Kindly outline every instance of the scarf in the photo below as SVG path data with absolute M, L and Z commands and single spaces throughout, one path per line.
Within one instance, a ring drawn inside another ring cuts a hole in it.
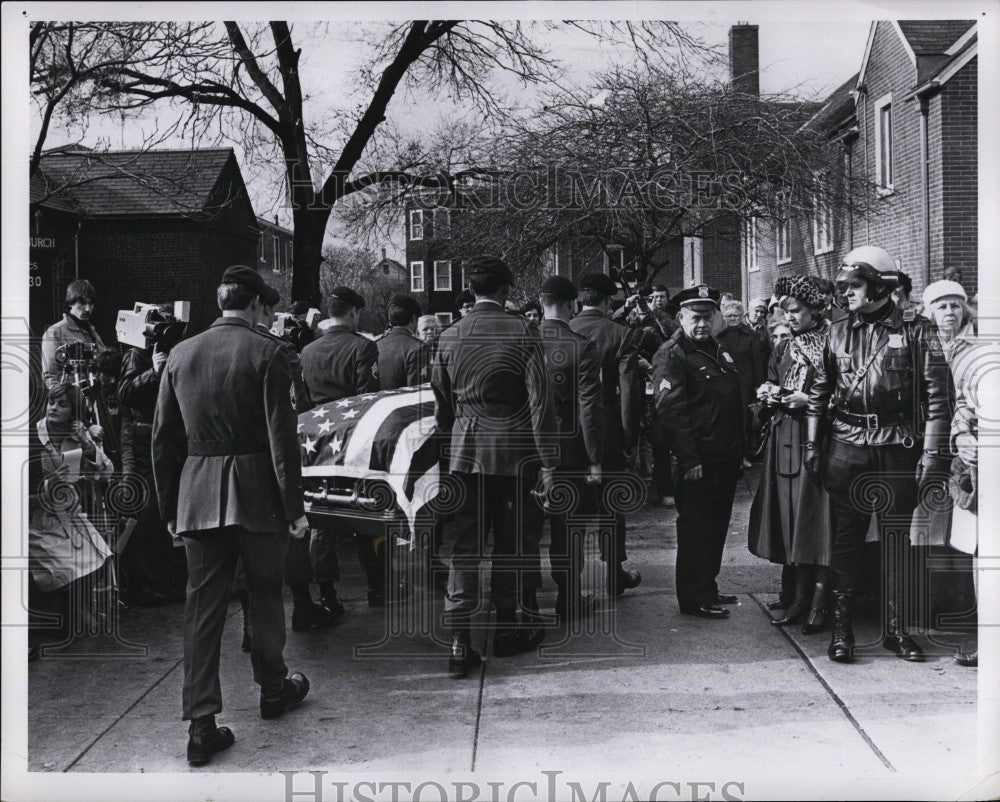
M 781 383 L 783 387 L 798 391 L 804 391 L 810 368 L 817 369 L 821 367 L 822 363 L 823 352 L 830 326 L 829 320 L 820 319 L 816 325 L 808 330 L 795 334 L 789 342 L 788 351 L 792 361 L 782 377 Z

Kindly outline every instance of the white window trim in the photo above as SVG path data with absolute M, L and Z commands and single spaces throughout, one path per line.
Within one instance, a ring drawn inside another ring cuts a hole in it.
M 453 314 L 450 312 L 437 312 L 439 313 L 434 313 L 440 323 L 444 325 L 450 325 L 453 321 Z
M 460 266 L 460 270 L 461 290 L 467 290 L 471 289 L 470 282 L 466 274 L 465 262 L 463 260 Z
M 423 209 L 416 209 L 409 212 L 410 230 L 410 239 L 414 241 L 423 239 Z
M 434 268 L 433 277 L 433 283 L 434 291 L 452 291 L 452 285 L 451 260 L 435 260 L 433 263 Z M 447 282 L 439 282 L 438 265 L 447 265 L 447 273 L 446 271 Z
M 813 200 L 812 229 L 814 255 L 822 255 L 834 251 L 834 217 L 830 203 L 828 181 L 828 176 L 825 170 L 814 174 L 818 190 L 814 193 Z M 821 212 L 826 224 L 826 234 L 825 241 L 820 241 L 820 230 Z
M 747 257 L 746 267 L 748 273 L 759 272 L 761 268 L 758 255 L 757 217 L 751 217 L 749 221 L 745 224 L 745 230 L 744 235 L 746 239 L 747 246 L 745 250 Z
M 609 251 L 615 251 L 620 255 L 615 269 L 626 269 L 626 265 L 624 259 L 624 246 L 616 244 L 608 244 L 603 250 L 603 272 L 610 276 L 611 258 Z
M 410 261 L 410 292 L 423 292 L 425 279 L 424 270 L 424 261 Z M 415 274 L 415 269 L 418 271 Z M 419 278 L 419 281 L 414 280 Z
M 877 99 L 873 104 L 874 112 L 874 119 L 875 173 L 878 182 L 877 193 L 882 197 L 892 194 L 894 190 L 895 164 L 893 162 L 893 145 L 892 96 L 891 92 Z M 881 184 L 882 174 L 882 139 L 883 135 L 882 128 L 882 111 L 886 106 L 890 106 L 890 138 L 889 143 L 891 180 L 885 184 Z
M 775 227 L 775 247 L 776 265 L 782 265 L 792 262 L 791 245 L 791 239 L 790 198 L 787 190 L 779 193 L 779 213 Z M 787 252 L 782 256 L 782 241 L 787 240 Z M 783 238 L 783 229 L 785 234 Z

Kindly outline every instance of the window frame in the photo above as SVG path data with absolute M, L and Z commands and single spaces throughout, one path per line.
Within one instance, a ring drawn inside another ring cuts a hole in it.
M 417 241 L 423 240 L 424 236 L 424 226 L 423 209 L 410 209 L 409 214 L 410 241 Z
M 617 244 L 609 244 L 602 248 L 603 256 L 603 272 L 607 275 L 611 275 L 610 271 L 611 263 L 611 256 L 609 251 L 615 251 L 619 254 L 618 263 L 615 268 L 620 271 L 627 269 L 625 263 L 624 246 Z
M 758 234 L 757 227 L 758 219 L 755 215 L 748 220 L 744 222 L 744 257 L 747 273 L 759 272 L 761 269 L 758 250 Z
M 424 260 L 414 260 L 409 263 L 410 273 L 410 292 L 424 292 L 425 281 Z M 415 268 L 419 268 L 419 274 L 414 273 Z M 419 286 L 417 286 L 416 278 L 419 278 Z
M 452 260 L 433 260 L 433 290 L 437 292 L 452 291 L 453 282 L 452 275 Z M 447 286 L 442 286 L 442 282 L 439 282 L 438 265 L 447 265 Z
M 789 264 L 792 260 L 791 244 L 790 190 L 784 190 L 778 193 L 778 213 L 775 224 L 775 256 L 777 265 Z
M 822 255 L 832 252 L 835 246 L 835 223 L 833 211 L 830 201 L 829 176 L 827 171 L 817 171 L 814 176 L 816 181 L 816 190 L 813 195 L 812 234 L 814 256 Z M 825 236 L 821 242 L 821 226 L 823 227 Z
M 874 127 L 875 173 L 877 180 L 877 191 L 880 196 L 885 196 L 893 193 L 895 189 L 894 181 L 895 177 L 893 104 L 892 92 L 885 94 L 874 102 Z M 887 181 L 883 181 L 883 153 L 886 149 L 887 144 L 887 169 L 886 173 Z M 888 108 L 888 137 L 883 129 L 883 114 Z
M 435 312 L 434 315 L 442 325 L 447 326 L 452 324 L 453 320 L 453 312 Z M 447 320 L 443 319 L 447 316 Z

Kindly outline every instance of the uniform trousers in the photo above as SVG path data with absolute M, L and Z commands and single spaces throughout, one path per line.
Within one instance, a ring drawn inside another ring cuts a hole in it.
M 560 468 L 554 474 L 555 489 L 550 500 L 551 509 L 548 514 L 551 534 L 549 554 L 551 575 L 558 589 L 559 596 L 567 601 L 578 598 L 581 594 L 581 575 L 583 567 L 583 539 L 588 518 L 584 513 L 586 501 L 586 487 L 579 472 Z
M 609 592 L 613 593 L 622 564 L 627 559 L 626 546 L 626 525 L 624 513 L 617 512 L 608 505 L 608 494 L 600 491 L 613 479 L 615 474 L 623 474 L 627 470 L 623 452 L 610 451 L 605 457 L 602 467 L 602 485 L 594 491 L 597 495 L 596 506 L 602 531 L 607 529 L 607 535 L 600 538 L 601 559 L 607 563 Z
M 718 595 L 717 577 L 720 570 L 723 551 L 733 506 L 737 482 L 741 472 L 738 457 L 727 461 L 703 464 L 703 477 L 698 481 L 685 480 L 680 469 L 675 487 L 675 501 L 678 514 L 676 525 L 678 545 L 676 563 L 676 592 L 680 608 L 686 610 L 714 603 Z
M 279 687 L 288 673 L 282 654 L 286 636 L 282 589 L 283 585 L 282 566 L 289 536 L 287 531 L 269 532 L 251 532 L 240 526 L 227 527 L 183 533 L 188 565 L 188 585 L 184 616 L 184 683 L 182 695 L 184 720 L 219 713 L 222 709 L 219 669 L 222 635 L 238 558 L 242 560 L 246 577 L 252 632 L 251 659 L 254 681 L 264 689 Z
M 541 510 L 531 493 L 533 472 L 525 469 L 520 476 L 504 476 L 458 472 L 451 473 L 459 483 L 460 502 L 455 514 L 448 559 L 449 576 L 445 602 L 446 619 L 451 623 L 464 624 L 480 607 L 479 566 L 486 554 L 488 535 L 492 531 L 493 541 L 490 601 L 497 610 L 516 610 L 519 602 L 536 591 L 540 583 L 540 560 L 539 551 Z
M 886 596 L 890 600 L 901 604 L 906 574 L 904 567 L 911 519 L 917 504 L 918 489 L 915 479 L 915 470 L 921 454 L 919 444 L 909 448 L 902 445 L 858 446 L 833 439 L 823 466 L 823 480 L 832 502 L 834 526 L 831 566 L 834 590 L 852 591 L 856 589 L 861 566 L 861 558 L 872 514 L 876 513 L 883 547 L 883 577 L 886 582 Z
M 340 578 L 339 561 L 336 550 L 336 533 L 326 529 L 313 529 L 310 536 L 298 539 L 290 538 L 284 560 L 284 576 L 286 584 L 290 586 L 307 585 L 313 582 L 337 582 Z

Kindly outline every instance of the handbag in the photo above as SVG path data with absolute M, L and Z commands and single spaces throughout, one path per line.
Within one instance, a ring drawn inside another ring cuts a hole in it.
M 977 467 L 968 465 L 957 455 L 952 461 L 948 485 L 950 494 L 956 506 L 964 510 L 973 512 L 977 511 L 978 492 Z

